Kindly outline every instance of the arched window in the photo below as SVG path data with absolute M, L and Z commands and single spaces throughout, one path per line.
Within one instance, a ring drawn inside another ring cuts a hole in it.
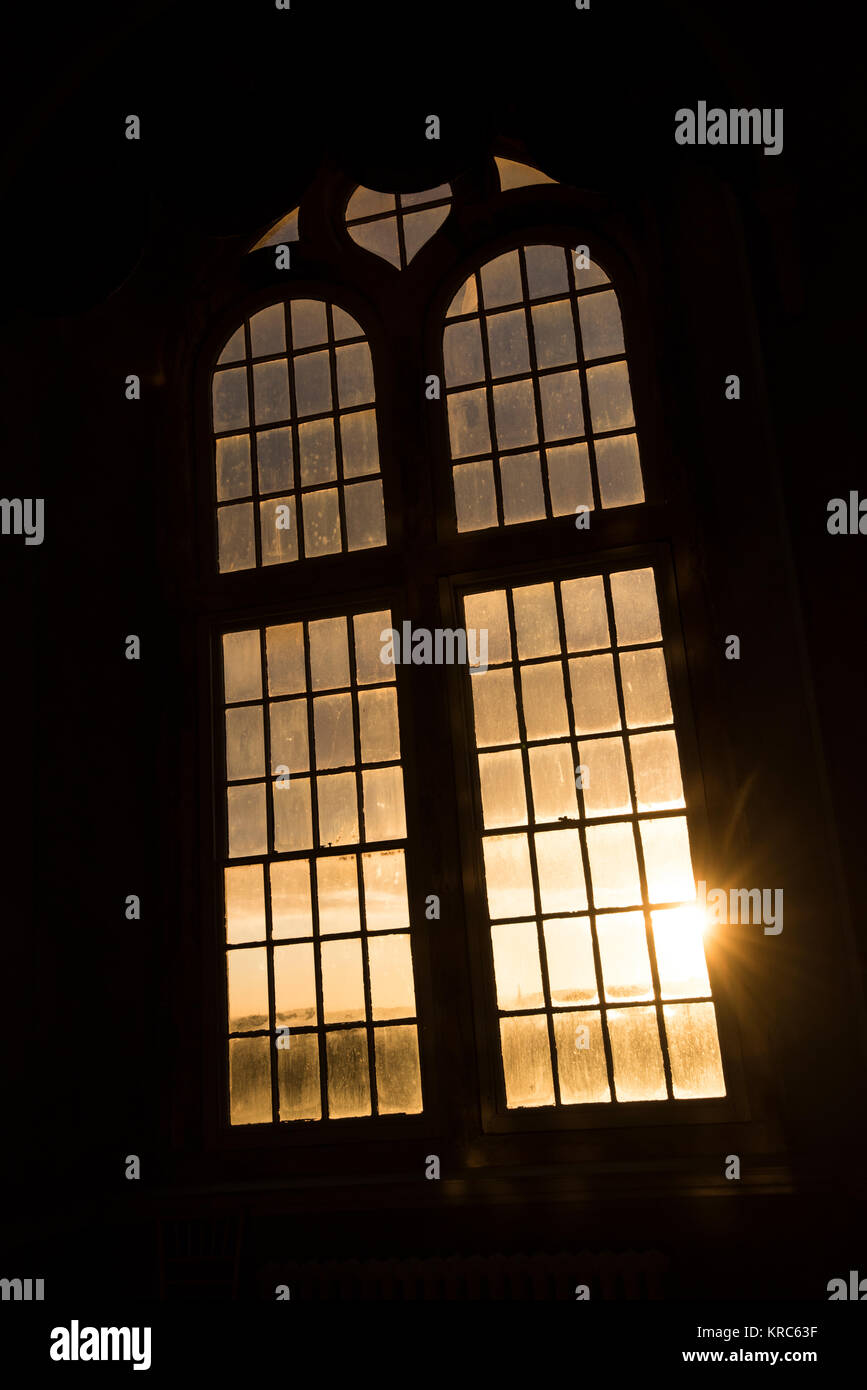
M 703 815 L 670 560 L 659 538 L 659 466 L 645 436 L 648 365 L 641 335 L 633 343 L 611 248 L 583 245 L 575 195 L 532 166 L 500 157 L 479 176 L 407 194 L 325 178 L 252 246 L 261 281 L 273 289 L 217 349 L 208 381 L 216 519 L 214 566 L 222 589 L 214 626 L 221 925 L 225 988 L 227 1121 L 231 1126 L 412 1125 L 438 1091 L 437 1114 L 481 1112 L 486 1130 L 611 1123 L 727 1100 L 719 1022 L 696 904 L 695 846 Z M 523 225 L 486 250 L 500 205 Z M 455 1099 L 436 1085 L 440 1057 L 462 1074 Z M 431 1026 L 453 994 L 458 1033 Z

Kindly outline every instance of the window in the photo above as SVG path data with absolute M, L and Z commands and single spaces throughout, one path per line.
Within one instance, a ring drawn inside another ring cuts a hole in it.
M 423 1116 L 441 1042 L 426 1025 L 424 998 L 464 975 L 474 1003 L 478 1054 L 470 1056 L 486 1125 L 532 1125 L 533 1115 L 606 1125 L 614 1112 L 641 1120 L 646 1102 L 672 1113 L 727 1097 L 717 1013 L 696 905 L 693 831 L 701 790 L 684 749 L 684 697 L 675 698 L 676 607 L 661 601 L 668 563 L 647 499 L 653 491 L 616 278 L 605 254 L 580 247 L 580 208 L 571 209 L 569 231 L 553 238 L 544 208 L 573 195 L 532 166 L 501 159 L 474 187 L 385 192 L 325 179 L 253 246 L 266 292 L 215 352 L 210 388 L 216 528 L 212 562 L 221 587 L 215 627 L 217 747 L 228 1124 L 232 1127 L 378 1126 Z M 412 656 L 411 637 L 422 616 L 425 628 L 467 629 L 448 657 Z M 449 712 L 435 737 L 415 713 L 421 680 Z M 491 247 L 490 231 L 499 203 L 522 209 L 523 223 Z M 460 846 L 444 864 L 427 844 L 454 822 Z M 291 274 L 269 268 L 287 241 L 299 243 Z M 330 223 L 334 234 L 307 247 L 304 229 Z M 464 898 L 441 901 L 443 882 L 463 885 Z M 428 794 L 414 771 L 422 761 L 436 785 Z M 417 382 L 418 410 L 398 392 Z M 443 391 L 422 398 L 433 371 Z M 371 253 L 385 263 L 368 284 Z M 402 632 L 402 658 L 386 637 Z

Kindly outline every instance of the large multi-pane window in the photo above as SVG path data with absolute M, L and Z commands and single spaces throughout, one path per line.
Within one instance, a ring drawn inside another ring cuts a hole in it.
M 290 288 L 248 316 L 218 350 L 210 380 L 215 517 L 213 564 L 223 586 L 252 573 L 243 615 L 216 624 L 215 661 L 220 812 L 217 825 L 224 974 L 227 1115 L 230 1125 L 378 1123 L 422 1114 L 438 1046 L 422 1003 L 438 980 L 469 969 L 482 1035 L 473 1065 L 484 1093 L 482 1053 L 499 1059 L 494 1107 L 504 1113 L 609 1114 L 641 1101 L 676 1108 L 727 1094 L 717 1020 L 698 910 L 683 741 L 672 691 L 671 634 L 663 626 L 658 565 L 596 543 L 597 519 L 627 514 L 640 541 L 646 488 L 620 299 L 607 269 L 578 244 L 518 234 L 497 253 L 447 261 L 455 189 L 442 184 L 415 194 L 348 187 L 333 206 L 341 273 L 364 285 L 371 254 L 382 260 L 372 312 L 388 327 L 388 314 L 439 302 L 442 359 L 441 432 L 379 386 L 396 380 L 408 352 L 420 390 L 432 366 L 404 318 L 403 336 L 369 345 L 360 314 L 315 291 Z M 432 789 L 413 776 L 430 734 L 413 716 L 411 682 L 395 678 L 394 661 L 411 662 L 412 604 L 437 588 L 443 629 L 452 591 L 471 655 L 463 701 L 435 663 L 422 676 L 446 692 L 458 733 L 438 751 Z M 445 867 L 450 882 L 464 885 L 466 902 L 441 904 L 450 929 L 440 931 L 439 883 L 412 892 L 414 858 L 432 871 L 423 826 L 430 815 L 459 823 L 460 859 Z M 424 474 L 447 477 L 451 515 L 412 518 L 427 543 L 392 554 L 389 539 L 402 531 L 401 475 L 418 498 Z M 561 197 L 558 185 L 537 169 L 497 160 L 502 199 Z M 261 258 L 304 243 L 305 200 L 252 247 Z M 381 553 L 390 596 L 372 585 L 360 552 Z M 328 599 L 319 594 L 316 574 L 330 556 Z M 565 527 L 580 546 L 580 557 L 563 559 Z M 453 922 L 464 922 L 472 950 L 457 947 Z M 546 561 L 549 538 L 557 536 L 557 560 Z M 515 542 L 504 561 L 504 528 Z

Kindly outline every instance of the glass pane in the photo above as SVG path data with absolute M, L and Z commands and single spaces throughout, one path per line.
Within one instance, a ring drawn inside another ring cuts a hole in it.
M 571 370 L 542 376 L 539 380 L 544 436 L 546 441 L 584 435 L 583 411 L 578 370 Z
M 555 1014 L 553 1019 L 561 1100 L 563 1104 L 598 1103 L 611 1101 L 600 1015 L 596 1010 Z
M 297 413 L 299 417 L 323 413 L 332 409 L 331 381 L 329 353 L 325 351 L 306 353 L 293 359 L 293 367 Z M 357 348 L 344 348 L 338 350 L 338 357 L 340 352 L 354 352 Z
M 218 364 L 222 365 L 243 360 L 246 355 L 244 330 L 243 325 L 238 328 L 227 342 L 218 359 Z
M 323 1015 L 326 1023 L 347 1022 L 365 1019 L 365 1010 L 361 944 L 360 937 L 321 942 L 320 946 L 323 998 Z
M 500 463 L 504 521 L 509 524 L 538 520 L 545 516 L 545 505 L 539 453 L 532 453 L 503 458 Z
M 295 208 L 271 227 L 265 234 L 250 250 L 254 251 L 267 247 L 297 241 L 299 237 L 299 209 Z
M 560 247 L 548 246 L 530 246 L 525 249 L 525 254 L 530 297 L 536 299 L 567 292 L 569 287 L 568 280 L 566 252 Z
M 327 338 L 326 307 L 324 302 L 313 300 L 293 300 L 291 304 L 291 321 L 293 348 L 297 349 L 325 343 Z
M 615 356 L 624 352 L 624 342 L 619 308 L 614 290 L 580 297 L 579 306 L 583 353 L 585 360 L 602 357 Z
M 336 348 L 338 395 L 341 408 L 368 404 L 374 400 L 374 390 L 373 371 L 370 350 L 366 342 Z
M 600 907 L 630 906 L 642 902 L 633 832 L 631 823 L 588 826 L 586 833 L 595 906 Z
M 382 485 L 379 478 L 347 487 L 344 495 L 346 514 L 347 546 L 350 551 L 384 545 L 386 541 L 386 532 Z
M 451 197 L 451 188 L 447 183 L 432 188 L 413 193 L 399 194 L 399 203 L 402 208 L 446 199 Z
M 375 411 L 371 409 L 340 416 L 340 426 L 344 477 L 350 478 L 379 472 L 378 444 Z
M 532 381 L 526 380 L 492 387 L 498 448 L 502 450 L 536 443 L 538 439 Z
M 714 1006 L 709 1003 L 667 1005 L 662 1008 L 671 1065 L 673 1092 L 676 1098 L 695 1098 L 726 1095 L 720 1054 Z
M 249 496 L 251 492 L 250 445 L 248 434 L 244 434 L 216 440 L 217 495 L 219 502 Z
M 285 491 L 293 486 L 294 480 L 292 441 L 292 433 L 289 427 L 259 431 L 256 436 L 256 445 L 258 465 L 259 487 L 261 493 L 265 494 Z
M 636 435 L 631 434 L 596 441 L 596 461 L 602 507 L 612 507 L 636 504 L 644 501 L 644 493 Z
M 384 259 L 399 269 L 400 261 L 396 218 L 386 218 L 371 223 L 355 225 L 347 228 L 351 238 L 361 247 Z
M 272 933 L 275 938 L 309 937 L 312 933 L 309 863 L 305 858 L 271 863 L 270 872 L 272 919 Z
M 536 823 L 553 822 L 565 817 L 576 818 L 578 813 L 574 766 L 571 746 L 566 743 L 530 748 L 529 756 L 534 813 Z
M 609 738 L 593 741 L 582 741 L 579 747 L 580 762 L 586 769 L 583 780 L 585 814 L 589 817 L 629 814 L 632 810 L 623 743 L 621 738 Z
M 483 848 L 489 913 L 493 920 L 517 916 L 531 916 L 534 912 L 534 905 L 527 834 L 504 836 L 488 836 L 483 839 Z
M 269 695 L 294 694 L 306 690 L 304 658 L 303 627 L 301 623 L 296 623 L 266 628 L 266 646 Z M 261 677 L 257 693 L 261 694 Z
M 289 392 L 288 367 L 286 359 L 253 365 L 253 379 L 256 423 L 260 424 L 289 418 L 291 414 Z
M 352 766 L 355 761 L 352 698 L 350 694 L 317 697 L 313 702 L 316 767 L 320 769 Z
M 662 997 L 670 999 L 706 996 L 711 993 L 705 957 L 701 918 L 697 907 L 690 905 L 671 909 L 658 909 L 652 912 L 653 934 Z
M 406 834 L 402 773 L 400 767 L 378 768 L 362 772 L 365 836 L 367 842 L 404 838 Z
M 338 552 L 341 548 L 341 538 L 338 505 L 338 495 L 336 489 L 303 494 L 303 511 L 305 554 L 309 556 Z
M 361 744 L 361 760 L 365 763 L 383 762 L 399 758 L 400 754 L 396 691 L 391 687 L 359 692 L 358 698 Z
M 274 839 L 276 852 L 289 852 L 312 848 L 311 803 L 310 783 L 308 778 L 297 779 L 292 777 L 288 784 L 274 788 L 272 795 L 274 815 Z
M 445 328 L 443 344 L 446 383 L 450 387 L 484 381 L 485 375 L 479 321 L 475 319 L 470 321 L 450 325 Z
M 383 662 L 381 658 L 382 649 L 385 641 L 380 635 L 391 628 L 391 613 L 387 610 L 357 615 L 353 619 L 356 662 L 356 680 L 359 685 L 374 684 L 395 679 L 393 664 Z
M 547 1023 L 545 1015 L 536 1015 L 500 1019 L 501 1044 L 507 1104 L 509 1108 L 554 1105 L 554 1096 Z
M 309 770 L 307 702 L 302 700 L 292 700 L 269 704 L 271 767 L 272 774 L 276 774 L 278 767 L 288 767 L 291 775 Z
M 414 1025 L 374 1028 L 378 1114 L 414 1114 L 422 1111 L 422 1105 L 417 1030 Z
M 248 422 L 247 372 L 245 367 L 215 371 L 213 382 L 213 426 L 216 433 L 247 427 Z
M 277 1062 L 279 1097 L 279 1114 L 281 1121 L 298 1120 L 317 1120 L 321 1118 L 318 1039 L 315 1034 L 292 1035 L 289 1048 L 277 1050 Z
M 522 759 L 519 750 L 489 754 L 482 754 L 479 758 L 479 768 L 484 824 L 486 828 L 498 828 L 528 823 L 524 788 Z
M 447 206 L 410 214 L 404 217 L 403 224 L 406 263 L 410 262 L 419 250 L 434 234 L 446 219 L 450 210 Z
M 596 922 L 605 991 L 605 1001 L 621 1002 L 654 998 L 649 958 L 647 950 L 645 920 L 642 912 L 599 914 Z
M 656 1014 L 654 1007 L 639 1007 L 609 1010 L 607 1016 L 614 1066 L 615 1093 L 618 1101 L 631 1101 L 665 1099 L 667 1095 Z
M 494 259 L 482 268 L 481 275 L 483 299 L 486 308 L 520 303 L 523 297 L 518 252 L 511 251 Z
M 356 855 L 319 857 L 316 862 L 318 911 L 320 935 L 354 933 L 360 931 L 360 915 Z
M 544 930 L 551 1001 L 555 1005 L 598 1003 L 598 996 L 592 942 L 588 917 L 575 918 L 551 918 L 544 923 Z
M 258 630 L 249 630 L 223 634 L 224 690 L 227 703 L 261 698 L 262 690 L 260 643 Z
M 553 584 L 547 583 L 513 589 L 513 595 L 518 653 L 522 660 L 551 655 L 560 654 L 560 643 Z
M 336 453 L 333 420 L 327 419 L 302 424 L 299 428 L 299 444 L 302 486 L 307 487 L 335 480 L 337 476 Z
M 383 193 L 359 185 L 353 193 L 348 202 L 346 209 L 346 220 L 348 221 L 394 210 L 396 206 L 394 193 Z
M 486 323 L 491 375 L 495 378 L 529 372 L 530 365 L 525 313 L 521 310 L 486 316 Z
M 576 265 L 575 272 L 576 287 L 580 290 L 608 282 L 608 278 L 602 269 L 591 260 L 585 268 L 579 269 Z
M 395 849 L 362 854 L 366 923 L 368 932 L 408 927 L 409 921 L 404 851 Z
M 250 568 L 255 565 L 255 546 L 253 526 L 253 508 L 251 502 L 218 508 L 219 566 L 222 573 L 231 572 Z
M 593 509 L 593 499 L 588 448 L 586 444 L 573 444 L 546 449 L 546 454 L 552 510 L 554 516 L 575 515 L 579 505 Z
M 378 1020 L 414 1017 L 415 1005 L 410 938 L 407 934 L 374 937 L 367 942 L 370 979 L 372 1018 Z
M 669 723 L 673 720 L 663 653 L 661 647 L 642 650 L 621 652 L 620 657 L 621 676 L 627 724 L 631 727 Z
M 252 353 L 253 357 L 272 356 L 285 352 L 286 347 L 284 313 L 283 303 L 270 306 L 253 315 L 249 320 Z
M 577 354 L 571 300 L 565 299 L 555 303 L 534 306 L 532 310 L 533 329 L 538 368 L 548 368 L 577 362 Z
M 458 532 L 485 528 L 498 525 L 496 494 L 492 460 L 483 460 L 454 467 L 453 477 L 457 522 Z
M 317 788 L 319 823 L 319 842 L 324 847 L 357 843 L 359 838 L 356 781 L 355 773 L 339 773 L 317 778 Z
M 350 680 L 347 635 L 347 623 L 344 616 L 316 621 L 308 623 L 308 632 L 310 651 L 311 681 L 313 690 L 335 689 L 350 686 Z
M 562 664 L 557 661 L 521 666 L 522 700 L 526 730 L 528 740 L 545 739 L 567 735 L 569 731 L 565 699 Z
M 227 777 L 230 781 L 264 776 L 264 760 L 262 706 L 245 706 L 227 709 L 225 713 Z
M 518 1010 L 543 1007 L 545 1003 L 539 955 L 537 929 L 534 922 L 494 925 L 491 930 L 498 1007 L 503 1010 Z
M 315 1025 L 318 1020 L 316 1002 L 314 963 L 314 949 L 311 943 L 274 948 L 275 1019 L 278 1026 L 304 1026 Z
M 270 1054 L 271 1042 L 268 1037 L 233 1039 L 229 1044 L 231 1121 L 233 1125 L 271 1122 L 272 1117 L 270 1078 Z
M 625 362 L 617 362 L 590 368 L 586 372 L 588 386 L 591 416 L 594 433 L 633 427 L 634 419 L 627 367 Z
M 567 643 L 567 649 L 571 652 L 579 652 L 610 646 L 606 605 L 602 577 L 594 576 L 561 582 L 561 587 Z
M 476 745 L 481 747 L 518 743 L 519 739 L 513 676 L 510 669 L 475 674 L 471 677 L 475 723 Z
M 649 902 L 677 902 L 694 899 L 696 891 L 692 868 L 686 818 L 679 816 L 639 822 L 646 870 Z
M 451 394 L 447 397 L 451 450 L 452 458 L 458 458 L 490 452 L 491 442 L 489 430 L 486 393 L 483 388 Z
M 366 1029 L 349 1029 L 326 1033 L 328 1092 L 328 1113 L 331 1118 L 367 1115 L 371 1113 Z
M 478 297 L 476 275 L 470 275 L 458 291 L 448 309 L 447 316 L 448 317 L 478 312 Z
M 230 944 L 261 940 L 265 939 L 265 911 L 262 866 L 257 865 L 239 866 L 225 869 L 225 902 L 226 940 Z
M 362 336 L 362 329 L 356 320 L 337 305 L 332 305 L 332 317 L 333 335 L 336 342 Z
M 622 646 L 659 641 L 662 637 L 653 570 L 648 568 L 611 574 L 610 578 L 618 645 Z
M 683 790 L 675 735 L 673 731 L 664 731 L 630 737 L 630 749 L 635 782 L 637 805 L 639 811 L 658 811 L 678 808 L 684 805 Z
M 267 853 L 265 798 L 265 787 L 263 783 L 249 785 L 236 786 L 227 788 L 229 858 L 245 857 Z
M 587 906 L 580 838 L 577 828 L 538 833 L 534 836 L 538 872 L 541 907 L 544 914 L 557 914 L 580 911 Z
M 229 1032 L 248 1032 L 267 1027 L 269 1013 L 268 998 L 267 953 L 265 948 L 235 948 L 227 952 L 228 993 L 229 1007 Z
M 497 590 L 483 593 L 464 596 L 465 621 L 468 630 L 487 633 L 488 664 L 493 665 L 510 660 L 512 655 L 505 590 Z
M 575 733 L 582 734 L 608 732 L 618 730 L 621 724 L 614 676 L 613 659 L 609 654 L 570 659 L 569 666 L 572 693 Z
M 260 502 L 260 517 L 262 560 L 263 565 L 282 563 L 298 559 L 295 501 L 294 497 L 284 496 Z

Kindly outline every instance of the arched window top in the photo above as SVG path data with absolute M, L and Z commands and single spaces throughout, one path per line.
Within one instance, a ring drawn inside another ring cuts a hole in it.
M 300 298 L 275 303 L 253 314 L 231 336 L 219 356 L 212 380 L 212 422 L 216 487 L 219 570 L 224 573 L 385 545 L 386 537 L 370 349 L 359 323 L 340 307 L 319 299 Z
M 526 186 L 558 183 L 538 169 L 526 164 L 499 157 L 494 157 L 499 177 L 501 191 L 505 191 Z
M 443 339 L 446 400 L 458 532 L 463 532 L 574 514 L 580 509 L 611 508 L 643 502 L 644 493 L 618 297 L 603 270 L 583 253 L 552 245 L 522 246 L 492 258 L 467 278 L 449 306 Z
M 398 269 L 404 269 L 444 222 L 450 210 L 452 194 L 448 183 L 415 193 L 382 193 L 359 185 L 350 197 L 346 209 L 346 225 L 349 235 L 357 245 L 388 261 Z

